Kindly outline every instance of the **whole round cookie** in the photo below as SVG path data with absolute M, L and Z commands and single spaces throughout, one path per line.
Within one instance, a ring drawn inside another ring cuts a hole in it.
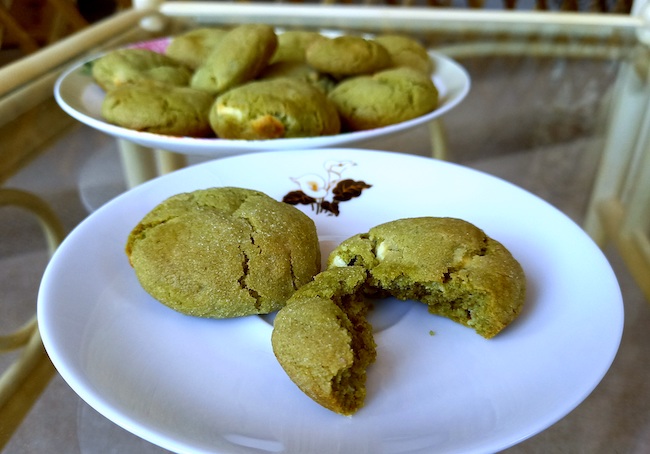
M 222 138 L 256 140 L 282 138 L 319 136 L 334 134 L 340 132 L 340 119 L 335 107 L 323 92 L 306 82 L 291 78 L 277 78 L 251 82 L 232 89 L 217 98 L 210 112 L 210 122 L 215 133 Z
M 101 107 L 102 116 L 110 123 L 134 130 L 176 136 L 199 137 L 208 137 L 214 135 L 209 123 L 209 112 L 215 98 L 208 93 L 187 87 L 177 87 L 151 81 L 144 82 L 123 85 L 107 91 Z
M 339 112 L 344 128 L 353 131 L 372 129 L 398 123 L 416 118 L 434 110 L 438 104 L 438 91 L 430 78 L 421 72 L 407 67 L 399 67 L 378 72 L 371 76 L 359 76 L 342 81 L 328 94 Z
M 345 35 L 340 37 L 316 40 L 307 47 L 305 60 L 313 67 L 319 71 L 339 76 L 352 76 L 364 74 L 370 74 L 389 67 L 391 63 L 391 58 L 388 52 L 382 45 L 375 41 L 352 35 Z
M 375 40 L 386 48 L 391 56 L 392 66 L 396 67 L 405 66 L 419 70 L 430 76 L 433 72 L 434 66 L 433 62 L 426 49 L 420 42 L 409 36 L 390 34 L 380 35 L 374 38 Z
M 223 318 L 268 313 L 280 309 L 297 289 L 310 281 L 320 268 L 320 251 L 315 225 L 309 217 L 294 207 L 275 200 L 261 192 L 240 188 L 220 187 L 179 194 L 171 197 L 159 204 L 142 219 L 129 235 L 125 251 L 142 287 L 158 301 L 183 314 L 202 317 Z
M 373 288 L 401 299 L 412 299 L 426 303 L 431 313 L 444 316 L 473 329 L 484 338 L 492 338 L 511 323 L 519 314 L 524 303 L 526 286 L 525 275 L 520 265 L 503 245 L 469 222 L 453 218 L 422 217 L 397 220 L 374 227 L 365 234 L 359 234 L 341 243 L 328 257 L 328 267 L 360 266 L 370 274 L 367 283 Z
M 317 275 L 312 282 L 299 289 L 289 300 L 284 308 L 279 311 L 274 321 L 272 336 L 272 346 L 277 359 L 290 378 L 303 392 L 325 408 L 344 415 L 351 415 L 364 405 L 366 393 L 366 370 L 376 357 L 376 347 L 372 334 L 372 327 L 365 319 L 368 307 L 364 300 L 363 293 L 367 272 L 359 267 L 346 267 L 327 270 Z
M 100 57 L 92 62 L 91 72 L 96 83 L 105 90 L 111 89 L 124 84 L 138 82 L 146 80 L 153 80 L 177 86 L 188 86 L 193 72 L 185 65 L 165 55 L 154 52 L 150 50 L 137 48 L 126 48 L 112 51 Z
M 203 64 L 199 66 L 192 77 L 190 84 L 193 88 L 201 89 L 214 94 L 220 94 L 231 88 L 254 79 L 258 74 L 269 62 L 277 47 L 277 37 L 272 26 L 261 24 L 247 24 L 238 26 L 230 30 L 208 56 Z
M 185 64 L 193 70 L 203 64 L 207 57 L 221 41 L 229 30 L 219 28 L 207 27 L 190 30 L 172 38 L 165 51 L 166 55 Z

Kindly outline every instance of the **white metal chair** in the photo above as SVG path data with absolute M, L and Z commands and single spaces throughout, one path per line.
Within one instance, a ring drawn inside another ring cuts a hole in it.
M 650 80 L 650 63 L 648 21 L 650 17 L 650 3 L 645 1 L 636 3 L 634 12 L 644 19 L 638 30 L 638 37 L 643 46 L 638 49 L 635 58 L 625 64 L 615 87 L 615 102 L 607 127 L 606 142 L 584 227 L 601 246 L 611 242 L 616 246 L 646 297 L 650 301 L 650 205 L 650 92 L 647 87 Z

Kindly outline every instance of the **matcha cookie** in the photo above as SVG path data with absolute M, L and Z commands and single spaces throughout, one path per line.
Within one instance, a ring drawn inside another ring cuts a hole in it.
M 340 132 L 340 122 L 338 114 L 332 102 L 318 89 L 305 82 L 289 78 L 280 78 L 252 82 L 232 89 L 217 98 L 210 112 L 210 123 L 217 136 L 222 138 L 256 140 L 281 138 L 306 137 L 334 134 Z
M 433 62 L 425 47 L 416 40 L 407 36 L 399 35 L 380 35 L 374 39 L 387 49 L 391 57 L 393 67 L 407 66 L 421 71 L 429 76 L 432 74 L 434 67 Z
M 297 289 L 310 281 L 320 268 L 320 251 L 315 225 L 309 217 L 294 207 L 275 200 L 260 192 L 241 188 L 221 187 L 179 194 L 169 198 L 158 205 L 142 219 L 129 235 L 126 246 L 126 253 L 140 283 L 145 290 L 160 302 L 181 313 L 200 317 L 223 318 L 268 313 L 280 309 Z
M 102 103 L 102 115 L 110 123 L 133 130 L 176 136 L 201 137 L 208 137 L 213 135 L 209 122 L 209 111 L 215 98 L 208 93 L 186 87 L 177 87 L 149 81 L 124 85 L 108 91 Z
M 372 328 L 365 318 L 368 308 L 363 297 L 363 289 L 367 274 L 361 267 L 347 267 L 328 270 L 317 275 L 313 281 L 298 290 L 276 316 L 272 336 L 272 346 L 277 359 L 292 381 L 306 394 L 319 404 L 337 413 L 351 415 L 363 406 L 366 394 L 366 369 L 376 358 L 376 346 L 372 336 Z
M 443 316 L 469 327 L 485 338 L 491 338 L 500 332 L 518 316 L 524 303 L 526 284 L 524 273 L 521 267 L 504 246 L 470 223 L 459 219 L 425 217 L 397 220 L 374 227 L 368 233 L 356 235 L 340 244 L 328 257 L 329 267 L 360 266 L 370 274 L 367 283 L 372 288 L 400 299 L 412 299 L 426 303 L 431 313 Z
M 199 28 L 184 33 L 172 38 L 165 52 L 166 55 L 174 59 L 183 63 L 194 70 L 204 63 L 208 56 L 217 46 L 227 33 L 227 30 L 218 28 Z
M 351 35 L 345 35 L 339 37 L 316 40 L 306 49 L 306 62 L 319 71 L 338 76 L 350 76 L 366 74 L 370 74 L 389 67 L 391 63 L 391 57 L 387 50 L 378 42 Z
M 271 64 L 264 69 L 258 77 L 258 80 L 280 78 L 284 77 L 293 78 L 306 82 L 319 89 L 324 93 L 328 93 L 336 85 L 336 81 L 327 75 L 319 72 L 304 62 L 288 61 L 280 61 Z
M 306 50 L 313 42 L 327 38 L 317 32 L 302 30 L 290 30 L 283 33 L 278 34 L 278 45 L 275 53 L 271 61 L 272 63 L 279 62 L 306 62 Z
M 402 67 L 381 71 L 371 76 L 360 76 L 341 81 L 328 95 L 336 106 L 345 128 L 354 131 L 371 129 L 398 123 L 419 117 L 434 110 L 438 104 L 438 91 L 430 78 L 421 72 L 407 67 Z
M 195 72 L 191 80 L 191 86 L 215 94 L 223 93 L 229 89 L 254 79 L 269 62 L 277 47 L 277 37 L 272 26 L 258 24 L 250 24 L 236 27 L 230 30 L 221 40 L 219 44 L 208 56 L 205 61 Z
M 111 89 L 120 85 L 148 80 L 153 80 L 177 86 L 187 86 L 192 76 L 192 71 L 185 65 L 167 56 L 146 49 L 126 48 L 112 51 L 92 62 L 92 75 L 97 84 L 105 90 Z

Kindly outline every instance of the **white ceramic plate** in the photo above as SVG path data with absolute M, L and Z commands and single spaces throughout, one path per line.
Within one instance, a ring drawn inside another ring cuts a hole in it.
M 602 253 L 580 228 L 562 213 L 530 193 L 489 175 L 444 162 L 402 154 L 344 149 L 249 154 L 200 164 L 143 184 L 108 203 L 80 224 L 61 245 L 45 272 L 38 300 L 38 321 L 47 351 L 62 376 L 85 401 L 114 422 L 145 439 L 176 452 L 191 453 L 485 453 L 498 451 L 540 432 L 570 412 L 596 387 L 614 359 L 622 333 L 623 307 L 617 280 Z M 527 273 L 528 293 L 524 311 L 514 323 L 492 340 L 485 340 L 466 327 L 427 313 L 423 304 L 386 299 L 378 303 L 372 315 L 378 349 L 378 361 L 369 368 L 367 405 L 350 419 L 333 413 L 314 403 L 293 384 L 275 360 L 270 343 L 271 325 L 261 316 L 227 320 L 206 320 L 183 316 L 158 303 L 141 289 L 123 251 L 128 233 L 147 212 L 169 195 L 201 188 L 227 185 L 259 189 L 279 200 L 299 188 L 294 179 L 307 175 L 312 182 L 327 181 L 329 177 L 362 181 L 369 185 L 359 196 L 339 204 L 339 216 L 318 208 L 333 200 L 331 190 L 325 190 L 319 204 L 298 206 L 316 222 L 325 256 L 341 240 L 385 221 L 414 216 L 453 216 L 473 222 L 510 249 Z
M 390 135 L 411 129 L 426 123 L 448 112 L 463 100 L 470 88 L 470 79 L 464 68 L 454 61 L 440 54 L 430 53 L 436 67 L 432 78 L 440 94 L 440 103 L 438 108 L 429 114 L 404 122 L 377 129 L 320 137 L 265 140 L 247 140 L 205 139 L 185 137 L 175 137 L 127 129 L 106 122 L 101 115 L 101 105 L 104 98 L 104 91 L 95 83 L 85 65 L 96 56 L 75 65 L 62 74 L 55 84 L 55 98 L 62 109 L 79 121 L 89 126 L 119 138 L 125 139 L 144 146 L 182 153 L 215 157 L 247 152 L 331 147 L 357 143 Z

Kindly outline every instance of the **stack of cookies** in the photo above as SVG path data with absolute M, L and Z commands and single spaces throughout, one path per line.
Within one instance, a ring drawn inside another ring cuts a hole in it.
M 433 63 L 425 48 L 412 38 L 398 35 L 384 35 L 369 39 L 354 35 L 345 35 L 331 38 L 312 31 L 295 30 L 278 33 L 270 26 L 261 24 L 246 24 L 229 29 L 207 28 L 196 29 L 172 38 L 164 54 L 141 48 L 126 48 L 113 51 L 92 62 L 92 74 L 98 85 L 106 91 L 101 113 L 107 121 L 125 128 L 167 135 L 203 138 L 208 137 L 250 140 L 320 136 L 377 128 L 409 120 L 433 111 L 438 106 L 438 92 L 431 79 Z

